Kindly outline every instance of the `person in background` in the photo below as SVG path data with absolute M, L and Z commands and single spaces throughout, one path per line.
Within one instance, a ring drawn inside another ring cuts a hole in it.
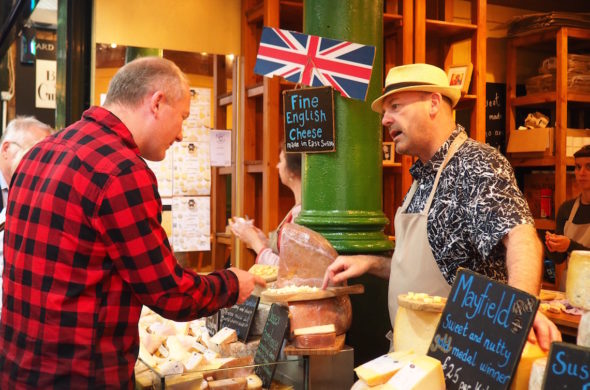
M 557 264 L 560 264 L 567 260 L 570 254 L 574 250 L 590 250 L 590 145 L 586 145 L 574 153 L 575 167 L 574 171 L 576 182 L 581 191 L 580 195 L 563 203 L 559 208 L 556 218 L 556 225 L 555 234 L 547 231 L 545 237 L 545 242 L 548 253 L 548 257 Z M 567 269 L 567 262 L 566 265 L 566 272 L 561 279 L 559 287 L 561 291 L 565 291 L 565 285 Z
M 460 90 L 449 86 L 447 75 L 442 69 L 426 64 L 412 64 L 392 68 L 387 76 L 383 95 L 372 103 L 371 109 L 382 114 L 382 124 L 389 130 L 397 153 L 419 157 L 410 170 L 414 181 L 395 217 L 396 244 L 393 258 L 368 255 L 340 256 L 328 267 L 324 280 L 324 287 L 330 282 L 338 284 L 367 272 L 383 278 L 389 278 L 389 310 L 392 327 L 397 309 L 397 296 L 410 291 L 447 296 L 460 266 L 466 268 L 538 296 L 540 288 L 542 264 L 542 246 L 537 236 L 533 219 L 527 204 L 516 184 L 513 171 L 507 160 L 493 148 L 468 138 L 463 128 L 454 122 L 453 109 L 460 97 Z M 560 340 L 561 336 L 555 325 L 538 311 L 529 338 L 533 342 L 536 336 L 541 347 L 547 351 L 552 340 Z
M 4 228 L 6 219 L 6 205 L 8 194 L 9 183 L 16 168 L 25 153 L 36 143 L 47 136 L 50 135 L 53 129 L 49 126 L 30 116 L 20 116 L 10 121 L 7 126 L 0 140 L 0 186 L 2 193 L 0 199 L 0 276 L 2 273 L 4 264 L 3 255 Z M 2 307 L 2 279 L 0 278 L 0 311 Z
M 174 63 L 163 58 L 147 57 L 132 61 L 121 68 L 110 82 L 104 107 L 90 107 L 79 121 L 38 143 L 22 160 L 14 175 L 9 195 L 5 240 L 4 302 L 0 324 L 0 382 L 3 388 L 20 389 L 47 389 L 134 388 L 134 367 L 139 351 L 138 321 L 143 304 L 172 321 L 188 321 L 245 301 L 258 283 L 264 285 L 262 279 L 239 269 L 219 270 L 205 276 L 181 267 L 176 261 L 161 223 L 162 205 L 155 176 L 143 158 L 160 162 L 173 142 L 182 141 L 182 124 L 189 114 L 189 87 L 186 77 Z
M 230 223 L 230 227 L 234 235 L 235 235 L 249 247 L 257 253 L 256 264 L 278 265 L 279 258 L 278 243 L 281 228 L 284 224 L 293 222 L 299 214 L 301 210 L 301 153 L 286 153 L 285 145 L 283 142 L 281 149 L 277 166 L 281 183 L 288 187 L 293 193 L 295 200 L 295 204 L 287 214 L 283 220 L 274 231 L 270 233 L 268 238 L 260 229 L 256 227 L 248 220 L 236 219 Z

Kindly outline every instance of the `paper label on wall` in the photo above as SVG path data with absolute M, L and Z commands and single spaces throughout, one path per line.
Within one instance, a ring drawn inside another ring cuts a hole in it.
M 206 251 L 210 250 L 210 197 L 174 197 L 172 201 L 172 237 L 171 242 L 175 252 Z
M 150 161 L 146 160 L 149 167 L 154 173 L 156 177 L 158 185 L 158 190 L 161 197 L 171 197 L 173 193 L 173 148 L 170 148 L 166 153 L 164 160 L 160 161 Z
M 215 166 L 222 167 L 231 166 L 231 130 L 211 130 L 210 135 L 210 156 L 211 166 Z
M 206 195 L 210 195 L 211 173 L 209 157 L 209 141 L 205 142 L 185 142 L 175 143 L 173 147 L 173 170 L 174 174 L 173 185 L 173 196 L 183 196 Z
M 38 60 L 36 62 L 36 74 L 35 107 L 38 108 L 45 108 L 56 109 L 56 61 L 46 60 Z
M 189 117 L 183 122 L 183 141 L 189 141 L 208 142 L 208 138 L 209 134 L 208 130 L 211 126 L 211 88 L 199 88 L 191 87 L 190 92 L 191 96 Z

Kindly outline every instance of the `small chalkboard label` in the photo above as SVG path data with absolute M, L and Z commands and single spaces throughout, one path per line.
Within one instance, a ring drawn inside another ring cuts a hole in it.
M 212 336 L 216 334 L 219 330 L 219 321 L 220 313 L 219 311 L 214 314 L 210 316 L 206 317 L 205 325 L 210 336 Z
M 221 316 L 221 328 L 228 327 L 235 330 L 240 341 L 246 342 L 249 335 L 251 325 L 253 321 L 260 299 L 258 296 L 251 295 L 244 303 L 232 306 L 231 308 L 222 311 Z
M 505 118 L 506 108 L 506 84 L 502 83 L 486 83 L 486 123 L 485 127 L 486 131 L 486 143 L 494 147 L 504 154 L 505 150 L 506 122 Z
M 462 268 L 457 274 L 427 355 L 438 358 L 442 363 L 447 389 L 476 389 L 487 390 L 508 389 L 538 308 L 539 302 L 537 298 L 527 293 Z
M 285 134 L 285 144 L 287 152 L 305 152 L 310 153 L 335 151 L 333 92 L 332 87 L 318 87 L 283 91 L 284 124 Z
M 549 390 L 574 389 L 580 389 L 585 390 L 590 389 L 590 348 L 559 342 L 553 342 L 551 346 L 548 358 L 548 362 L 545 369 L 543 384 L 542 388 Z
M 276 368 L 276 364 L 267 364 L 276 362 L 279 356 L 289 323 L 289 313 L 287 308 L 278 304 L 272 304 L 254 359 L 254 363 L 258 365 L 255 369 L 256 374 L 260 377 L 263 383 L 263 388 L 269 388 Z

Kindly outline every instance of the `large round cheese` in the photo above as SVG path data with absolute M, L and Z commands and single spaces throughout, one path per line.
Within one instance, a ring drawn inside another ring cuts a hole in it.
M 576 307 L 582 308 L 586 310 L 590 310 L 590 251 L 574 251 L 570 254 L 566 283 L 566 296 L 570 304 Z
M 446 301 L 445 298 L 428 296 L 427 294 L 416 294 L 410 293 L 398 295 L 398 309 L 395 320 L 394 329 L 393 349 L 397 351 L 412 350 L 418 354 L 426 354 L 432 341 Z
M 337 335 L 343 334 L 349 329 L 352 319 L 352 309 L 349 295 L 325 299 L 305 301 L 289 302 L 290 324 L 291 334 L 296 329 L 314 326 L 334 324 Z

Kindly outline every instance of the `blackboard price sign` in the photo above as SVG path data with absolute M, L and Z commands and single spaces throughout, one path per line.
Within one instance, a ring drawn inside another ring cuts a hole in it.
M 508 389 L 538 308 L 539 302 L 536 297 L 468 270 L 459 270 L 429 349 L 428 355 L 437 358 L 442 362 L 447 389 L 476 389 L 487 390 Z
M 240 341 L 246 342 L 249 335 L 251 325 L 253 321 L 260 299 L 258 296 L 251 295 L 245 302 L 239 305 L 235 305 L 227 310 L 222 311 L 221 316 L 221 328 L 228 327 L 235 330 Z
M 206 317 L 206 322 L 205 320 L 206 327 L 210 336 L 212 336 L 218 332 L 220 328 L 219 327 L 219 322 L 220 312 L 216 312 L 216 313 L 210 316 Z
M 275 303 L 271 307 L 254 359 L 254 364 L 261 364 L 255 368 L 255 372 L 261 379 L 263 383 L 263 388 L 269 388 L 276 368 L 276 364 L 266 364 L 276 362 L 278 358 L 289 323 L 289 313 L 287 308 Z
M 505 153 L 505 148 L 506 122 L 505 118 L 506 106 L 506 84 L 502 83 L 486 83 L 486 143 L 498 149 L 501 153 Z
M 321 87 L 317 88 L 309 88 L 283 91 L 284 124 L 286 152 L 322 152 L 335 151 L 333 92 L 332 87 Z
M 573 389 L 590 390 L 590 348 L 559 342 L 553 342 L 551 346 L 548 358 L 548 362 L 544 372 L 543 389 L 550 390 Z

